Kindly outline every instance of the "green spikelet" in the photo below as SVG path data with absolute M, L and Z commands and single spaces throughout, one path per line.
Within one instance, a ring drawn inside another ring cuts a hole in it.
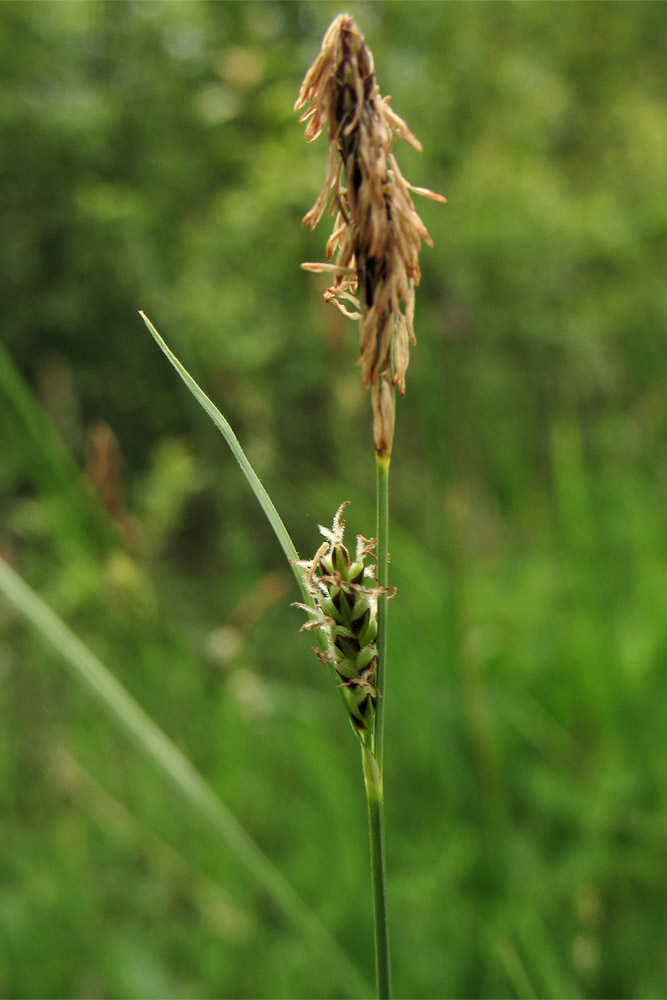
M 296 563 L 302 570 L 306 588 L 315 601 L 315 607 L 300 603 L 294 604 L 307 612 L 312 618 L 302 626 L 302 630 L 321 629 L 327 638 L 327 651 L 315 650 L 318 659 L 330 667 L 343 696 L 353 728 L 364 744 L 368 745 L 372 734 L 374 712 L 379 693 L 374 679 L 377 665 L 377 597 L 384 592 L 379 586 L 374 573 L 373 551 L 375 540 L 357 536 L 355 553 L 353 558 L 343 542 L 345 524 L 341 517 L 345 502 L 337 511 L 330 530 L 320 525 L 320 531 L 327 541 L 321 545 L 312 560 Z

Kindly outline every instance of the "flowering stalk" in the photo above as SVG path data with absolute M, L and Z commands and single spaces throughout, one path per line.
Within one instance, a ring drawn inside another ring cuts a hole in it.
M 308 626 L 323 629 L 328 634 L 328 651 L 325 657 L 345 691 L 348 713 L 361 741 L 369 820 L 375 924 L 376 968 L 379 997 L 389 997 L 391 992 L 384 853 L 383 793 L 383 702 L 386 655 L 386 608 L 388 592 L 388 480 L 395 421 L 395 387 L 404 396 L 410 346 L 416 343 L 414 330 L 415 288 L 420 282 L 419 254 L 422 240 L 433 245 L 427 229 L 415 210 L 411 191 L 444 203 L 445 197 L 410 184 L 402 175 L 392 150 L 397 135 L 421 151 L 419 142 L 381 94 L 374 73 L 373 58 L 353 18 L 342 13 L 329 26 L 319 54 L 304 79 L 295 109 L 304 109 L 300 120 L 307 122 L 306 139 L 313 142 L 327 127 L 329 150 L 324 187 L 302 223 L 315 228 L 327 208 L 335 224 L 326 246 L 326 262 L 302 264 L 306 270 L 332 274 L 333 281 L 323 297 L 360 324 L 360 356 L 364 385 L 370 388 L 377 475 L 377 578 L 369 588 L 358 550 L 355 569 L 347 556 L 341 556 L 340 509 L 331 533 L 321 529 L 328 539 L 310 563 L 304 564 L 318 609 Z M 372 628 L 361 616 L 361 594 L 369 602 L 372 590 Z M 373 635 L 365 645 L 366 627 Z M 355 621 L 363 623 L 355 633 Z M 325 573 L 316 573 L 321 563 Z
M 303 585 L 311 603 L 294 603 L 311 616 L 301 630 L 317 630 L 324 643 L 314 650 L 318 659 L 329 667 L 345 702 L 351 724 L 361 743 L 363 770 L 368 807 L 372 882 L 374 900 L 376 972 L 379 997 L 389 997 L 391 992 L 387 910 L 382 771 L 376 743 L 377 733 L 376 720 L 380 711 L 381 699 L 377 681 L 378 655 L 378 602 L 392 595 L 386 586 L 379 586 L 372 562 L 375 540 L 357 536 L 355 554 L 351 555 L 344 543 L 343 503 L 339 508 L 330 530 L 320 525 L 319 530 L 326 540 L 318 549 L 312 560 L 298 560 L 295 564 L 303 573 Z

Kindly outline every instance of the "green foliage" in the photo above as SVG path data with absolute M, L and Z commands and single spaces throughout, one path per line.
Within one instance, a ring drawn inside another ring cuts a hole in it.
M 659 4 L 440 4 L 411 2 L 350 4 L 375 56 L 381 86 L 424 145 L 424 154 L 399 150 L 407 177 L 448 195 L 449 206 L 419 205 L 436 245 L 425 251 L 407 396 L 398 406 L 392 475 L 391 601 L 385 759 L 389 886 L 396 991 L 409 996 L 650 996 L 667 991 L 663 934 L 667 820 L 667 525 L 667 327 L 664 12 Z M 299 270 L 300 261 L 321 259 L 323 236 L 299 228 L 321 185 L 324 151 L 306 145 L 292 108 L 302 76 L 338 6 L 326 3 L 5 3 L 0 9 L 0 194 L 4 348 L 0 354 L 0 549 L 189 757 L 370 979 L 373 958 L 365 816 L 357 748 L 289 603 L 299 595 L 276 540 L 227 449 L 147 335 L 136 309 L 143 307 L 232 424 L 301 553 L 310 554 L 340 501 L 350 499 L 348 531 L 372 535 L 375 473 L 368 401 L 359 383 L 355 327 L 320 301 L 324 281 Z M 0 996 L 338 996 L 346 989 L 214 837 L 186 811 L 4 602 L 0 606 L 0 797 L 4 838 L 0 869 Z

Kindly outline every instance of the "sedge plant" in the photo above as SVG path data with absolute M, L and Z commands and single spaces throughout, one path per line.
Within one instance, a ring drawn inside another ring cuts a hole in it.
M 353 18 L 343 13 L 334 20 L 323 39 L 321 50 L 305 78 L 295 108 L 303 110 L 307 141 L 313 141 L 327 128 L 329 151 L 324 187 L 302 222 L 315 228 L 327 208 L 335 223 L 326 246 L 326 262 L 303 264 L 305 269 L 334 275 L 324 298 L 360 324 L 360 359 L 364 384 L 371 394 L 377 489 L 376 541 L 358 537 L 355 557 L 351 557 L 343 542 L 343 527 L 339 509 L 330 532 L 320 528 L 326 539 L 312 561 L 303 564 L 305 579 L 317 607 L 306 627 L 323 629 L 327 638 L 327 654 L 317 656 L 330 664 L 344 693 L 352 727 L 360 738 L 368 809 L 375 926 L 376 974 L 379 998 L 392 994 L 386 894 L 383 788 L 383 708 L 386 689 L 387 633 L 387 600 L 393 594 L 388 585 L 389 474 L 395 421 L 395 389 L 404 395 L 410 345 L 414 343 L 415 286 L 420 282 L 419 254 L 423 240 L 433 245 L 427 230 L 416 211 L 411 191 L 444 203 L 444 196 L 410 184 L 402 175 L 392 149 L 397 135 L 421 151 L 420 143 L 379 92 L 372 54 Z M 377 544 L 377 573 L 371 572 L 365 562 Z
M 326 128 L 330 146 L 324 187 L 302 223 L 314 229 L 326 211 L 335 220 L 326 247 L 326 262 L 302 264 L 307 271 L 331 273 L 333 280 L 323 297 L 360 325 L 360 364 L 364 385 L 370 390 L 377 490 L 376 539 L 358 535 L 353 552 L 344 543 L 343 503 L 336 512 L 331 528 L 319 527 L 325 540 L 311 559 L 301 559 L 274 505 L 248 461 L 230 425 L 177 360 L 146 316 L 141 313 L 153 337 L 225 438 L 271 524 L 296 577 L 302 600 L 294 603 L 309 615 L 301 630 L 313 631 L 318 660 L 328 667 L 344 703 L 351 726 L 360 743 L 368 811 L 373 901 L 377 997 L 392 996 L 386 885 L 383 779 L 383 708 L 385 697 L 387 649 L 387 600 L 395 594 L 388 581 L 389 473 L 394 432 L 396 390 L 404 396 L 410 346 L 416 343 L 414 330 L 415 290 L 420 281 L 419 254 L 423 242 L 433 245 L 427 230 L 415 209 L 412 192 L 444 203 L 445 197 L 412 185 L 403 177 L 392 150 L 397 135 L 421 151 L 421 144 L 378 91 L 372 54 L 353 18 L 344 13 L 336 17 L 324 36 L 320 52 L 305 77 L 295 107 L 306 124 L 306 139 L 313 142 Z

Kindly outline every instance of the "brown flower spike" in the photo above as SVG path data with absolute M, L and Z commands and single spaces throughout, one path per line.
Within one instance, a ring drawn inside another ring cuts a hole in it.
M 307 106 L 300 120 L 307 121 L 306 140 L 314 141 L 327 125 L 330 147 L 324 186 L 317 200 L 302 222 L 316 228 L 330 199 L 329 216 L 337 215 L 326 249 L 327 263 L 303 263 L 305 270 L 332 273 L 335 277 L 324 298 L 361 323 L 360 363 L 365 386 L 371 388 L 375 446 L 379 456 L 390 456 L 394 425 L 394 385 L 404 396 L 410 344 L 416 342 L 414 330 L 415 287 L 421 279 L 418 257 L 422 239 L 432 246 L 432 239 L 414 207 L 411 191 L 443 203 L 447 199 L 426 189 L 411 186 L 402 175 L 392 151 L 396 134 L 421 152 L 421 145 L 402 120 L 389 106 L 390 97 L 382 98 L 374 74 L 373 58 L 353 18 L 343 13 L 334 20 L 324 38 L 320 53 L 304 79 L 295 109 Z

